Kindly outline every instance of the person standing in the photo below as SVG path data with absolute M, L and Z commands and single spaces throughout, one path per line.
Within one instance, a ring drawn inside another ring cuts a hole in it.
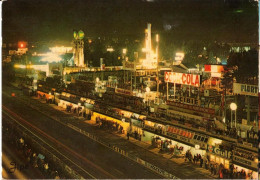
M 203 163 L 203 158 L 200 158 L 200 167 L 202 167 Z
M 219 179 L 223 179 L 223 170 L 222 167 L 219 171 Z

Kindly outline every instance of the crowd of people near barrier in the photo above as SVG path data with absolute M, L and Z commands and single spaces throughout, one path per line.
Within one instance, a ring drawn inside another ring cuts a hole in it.
M 132 137 L 136 139 L 137 140 L 141 141 L 141 136 L 143 136 L 136 131 L 132 132 L 128 131 L 130 132 L 127 132 L 127 139 L 129 140 L 130 137 Z
M 13 126 L 9 124 L 5 124 L 2 128 L 3 136 L 3 142 L 7 143 L 22 159 L 25 159 L 25 163 L 26 165 L 39 170 L 39 172 L 44 178 L 49 179 L 66 179 L 66 177 L 69 177 L 62 169 L 58 167 L 56 163 L 51 159 L 50 159 L 43 154 L 39 149 L 41 147 L 38 147 L 32 146 L 32 142 L 21 135 Z M 14 167 L 9 169 L 9 173 L 13 173 L 17 170 L 16 168 L 18 167 Z
M 210 162 L 209 156 L 205 156 L 197 153 L 197 154 L 192 155 L 191 151 L 189 150 L 188 149 L 185 153 L 183 148 L 182 146 L 174 145 L 173 144 L 171 140 L 163 140 L 158 136 L 154 136 L 156 137 L 152 137 L 152 146 L 160 149 L 160 151 L 172 154 L 171 158 L 175 157 L 183 157 L 185 162 L 188 162 L 199 165 L 201 167 L 206 169 L 210 171 L 211 175 L 215 176 L 220 179 L 253 179 L 252 175 L 253 173 L 252 171 L 248 173 L 247 174 L 243 168 L 239 172 L 237 166 L 236 169 L 232 163 L 229 168 L 229 169 L 225 168 L 223 164 L 221 163 L 219 164 L 215 162 L 211 161 Z
M 102 129 L 108 130 L 110 131 L 117 132 L 123 134 L 124 134 L 124 132 L 123 125 L 122 127 L 119 123 L 109 120 L 108 120 L 105 118 L 96 117 L 96 124 L 98 124 L 99 128 Z
M 195 164 L 199 164 L 201 168 L 202 167 L 210 171 L 212 175 L 216 175 L 221 179 L 252 179 L 252 172 L 247 174 L 243 168 L 239 171 L 231 165 L 230 169 L 224 168 L 224 164 L 219 164 L 211 161 L 207 158 L 202 158 L 200 154 L 192 155 L 188 150 L 185 154 L 183 151 L 183 147 L 173 146 L 171 141 L 166 140 L 164 141 L 158 137 L 154 137 L 152 141 L 153 146 L 160 148 L 161 151 L 172 153 L 174 155 L 183 156 L 185 159 L 185 161 L 189 161 Z M 194 119 L 190 119 L 179 116 L 173 117 L 165 115 L 167 114 L 153 113 L 148 113 L 150 117 L 157 118 L 162 118 L 168 121 L 175 120 L 180 124 L 191 123 L 192 127 L 203 127 L 206 131 L 215 133 L 216 134 L 226 136 L 233 138 L 238 139 L 238 142 L 242 143 L 246 141 L 253 144 L 253 146 L 257 146 L 258 134 L 251 129 L 249 132 L 248 130 L 246 138 L 241 138 L 239 129 L 227 127 L 226 129 L 218 129 L 213 121 L 208 121 L 208 123 L 194 124 Z M 96 122 L 100 128 L 114 131 L 124 133 L 123 127 L 116 122 L 101 118 L 97 117 Z M 141 140 L 140 135 L 136 132 L 131 133 L 127 131 L 127 139 L 131 136 L 137 139 Z M 106 108 L 98 108 L 103 111 L 107 114 L 111 114 L 110 110 Z M 161 130 L 157 131 L 160 135 Z M 248 159 L 252 160 L 254 159 L 249 157 Z M 120 105 L 125 107 L 128 105 Z M 118 114 L 112 114 L 115 116 Z
M 154 137 L 152 137 L 152 146 L 160 149 L 160 151 L 165 152 L 171 153 L 172 155 L 183 156 L 183 148 L 182 146 L 174 145 L 173 144 L 171 140 L 163 140 L 158 136 Z
M 162 118 L 167 121 L 171 121 L 173 120 L 178 121 L 179 124 L 183 124 L 188 123 L 194 128 L 199 128 L 199 127 L 203 128 L 208 132 L 213 133 L 219 135 L 226 136 L 232 138 L 237 139 L 239 143 L 247 142 L 252 144 L 255 147 L 257 147 L 258 143 L 258 134 L 253 129 L 246 131 L 247 136 L 245 137 L 247 138 L 241 138 L 241 130 L 238 128 L 232 128 L 229 126 L 226 127 L 226 129 L 218 129 L 215 124 L 214 121 L 207 121 L 207 123 L 200 123 L 202 121 L 198 120 L 196 121 L 201 124 L 196 124 L 194 118 L 193 120 L 191 119 L 185 118 L 177 115 L 174 117 L 169 116 L 164 114 L 165 115 L 163 115 L 159 113 L 152 113 L 155 115 L 151 118 Z

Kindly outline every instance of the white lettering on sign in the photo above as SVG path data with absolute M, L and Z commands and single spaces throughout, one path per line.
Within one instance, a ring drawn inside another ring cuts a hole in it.
M 219 149 L 219 148 L 214 146 L 208 145 L 207 146 L 207 151 L 214 154 L 224 157 L 228 159 L 231 159 L 232 153 L 231 151 Z
M 172 83 L 188 85 L 198 87 L 200 86 L 200 75 L 196 74 L 177 73 L 173 72 L 165 72 L 165 82 L 168 82 Z

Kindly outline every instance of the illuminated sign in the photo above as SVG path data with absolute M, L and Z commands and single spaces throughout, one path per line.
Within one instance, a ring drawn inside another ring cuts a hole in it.
M 134 62 L 124 61 L 123 64 L 123 69 L 128 70 L 135 70 L 135 63 Z
M 78 40 L 79 38 L 80 40 L 84 38 L 84 32 L 81 30 L 77 32 L 75 30 L 73 33 L 74 39 Z
M 133 95 L 133 92 L 125 89 L 117 88 L 115 89 L 115 93 L 123 94 L 128 95 Z
M 185 137 L 191 139 L 193 138 L 194 134 L 194 133 L 189 132 L 185 130 L 180 129 L 172 126 L 168 126 L 167 131 L 168 132 L 174 134 L 181 135 L 179 136 Z
M 222 65 L 204 65 L 205 70 L 203 71 L 207 72 L 216 73 L 220 73 L 224 71 L 224 66 Z
M 243 95 L 258 96 L 258 86 L 254 85 L 250 85 L 237 83 L 233 83 L 233 92 L 239 94 Z
M 194 74 L 179 73 L 171 72 L 165 72 L 165 82 L 169 82 L 172 83 L 188 85 L 198 87 L 200 86 L 200 75 Z
M 221 149 L 217 147 L 211 145 L 207 145 L 207 151 L 210 153 L 224 157 L 228 159 L 230 159 L 232 156 L 232 152 L 227 150 Z

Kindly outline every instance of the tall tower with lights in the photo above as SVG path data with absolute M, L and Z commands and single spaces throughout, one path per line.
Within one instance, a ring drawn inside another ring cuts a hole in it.
M 149 22 L 147 25 L 147 29 L 144 31 L 146 31 L 145 33 L 146 47 L 146 59 L 149 60 L 151 59 L 151 53 L 152 49 L 151 42 L 151 25 Z
M 84 43 L 83 39 L 84 37 L 84 33 L 81 29 L 80 31 L 76 32 L 75 30 L 73 34 L 74 36 L 73 44 L 74 46 L 74 64 L 79 67 L 85 67 L 84 60 Z

